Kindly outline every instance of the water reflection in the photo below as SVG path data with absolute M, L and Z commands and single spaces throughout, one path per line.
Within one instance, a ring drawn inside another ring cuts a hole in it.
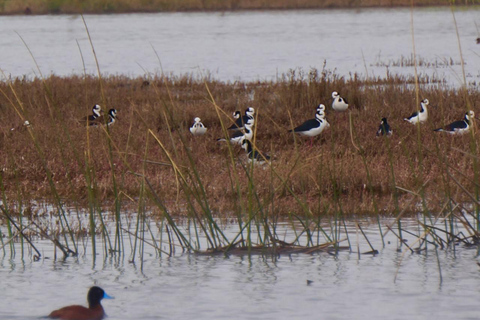
M 104 255 L 100 249 L 95 260 L 90 251 L 77 257 L 70 257 L 63 261 L 55 260 L 51 242 L 40 239 L 36 244 L 43 254 L 40 261 L 34 262 L 28 255 L 11 257 L 7 254 L 0 256 L 0 292 L 9 292 L 0 301 L 0 319 L 36 319 L 61 306 L 72 304 L 85 304 L 85 293 L 91 285 L 99 285 L 117 298 L 102 303 L 111 319 L 297 319 L 305 317 L 331 319 L 430 319 L 433 315 L 441 319 L 474 319 L 477 315 L 478 287 L 480 283 L 480 268 L 477 263 L 478 250 L 459 246 L 454 250 L 437 250 L 432 245 L 419 253 L 411 253 L 405 246 L 401 246 L 393 233 L 387 234 L 384 248 L 377 227 L 364 224 L 364 229 L 378 255 L 357 255 L 355 239 L 352 252 L 342 251 L 335 255 L 327 253 L 282 255 L 278 257 L 255 255 L 235 256 L 179 254 L 173 257 L 163 256 L 159 258 L 152 247 L 146 246 L 143 264 L 129 262 L 129 252 L 118 256 Z M 371 250 L 364 239 L 358 239 L 359 252 Z M 233 234 L 238 226 L 226 225 Z M 280 231 L 290 225 L 279 226 Z M 391 222 L 381 221 L 382 226 Z M 410 237 L 410 246 L 415 241 Z M 98 247 L 104 245 L 98 240 Z

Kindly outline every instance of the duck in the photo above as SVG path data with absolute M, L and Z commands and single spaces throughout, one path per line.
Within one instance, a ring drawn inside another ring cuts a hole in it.
M 470 130 L 471 126 L 471 121 L 474 119 L 475 115 L 474 111 L 470 110 L 465 115 L 463 120 L 456 121 L 449 124 L 441 128 L 438 128 L 433 131 L 438 132 L 445 132 L 449 133 L 453 135 L 461 135 L 468 132 Z
M 235 123 L 230 126 L 227 130 L 232 130 L 236 131 L 241 130 L 244 128 L 244 124 L 248 122 L 249 119 L 253 119 L 255 111 L 253 107 L 250 107 L 245 110 L 245 112 L 244 116 L 241 116 L 241 112 L 236 110 L 233 114 L 234 118 L 236 119 Z
M 89 289 L 87 296 L 88 308 L 80 305 L 73 305 L 69 306 L 53 311 L 49 314 L 48 318 L 52 319 L 69 320 L 102 320 L 106 315 L 104 310 L 101 304 L 101 299 L 115 299 L 110 296 L 101 288 L 97 286 L 94 286 Z
M 379 127 L 376 133 L 376 136 L 391 136 L 393 133 L 393 131 L 387 121 L 387 117 L 386 119 L 385 117 L 381 119 L 381 122 Z
M 99 118 L 103 112 L 103 111 L 100 105 L 96 104 L 92 107 L 92 114 L 84 117 L 81 120 L 80 118 L 80 122 L 89 124 Z
M 290 132 L 298 133 L 302 136 L 309 137 L 311 138 L 311 144 L 313 144 L 313 138 L 318 135 L 322 133 L 325 129 L 329 127 L 330 125 L 325 118 L 324 113 L 321 108 L 317 108 L 317 112 L 314 119 L 310 119 L 306 121 L 300 125 L 289 131 Z
M 413 113 L 408 118 L 404 118 L 404 120 L 412 124 L 422 123 L 426 121 L 428 118 L 428 112 L 427 107 L 429 104 L 429 99 L 425 99 L 421 101 L 420 106 L 420 110 Z
M 262 153 L 258 152 L 258 151 L 253 149 L 251 141 L 248 139 L 244 139 L 242 142 L 242 147 L 247 153 L 247 158 L 249 163 L 258 164 L 265 164 L 270 161 L 271 157 L 269 155 Z
M 201 121 L 202 120 L 198 117 L 197 117 L 195 118 L 194 119 L 194 123 L 191 128 L 190 126 L 190 131 L 193 136 L 200 136 L 205 134 L 207 130 L 207 129 Z
M 332 91 L 332 98 L 334 99 L 332 103 L 332 108 L 336 111 L 342 112 L 347 110 L 349 105 L 347 101 L 343 98 L 340 96 L 338 92 L 334 91 L 333 93 Z
M 245 122 L 244 129 L 239 131 L 239 130 L 233 132 L 229 135 L 229 139 L 232 144 L 236 144 L 241 145 L 244 139 L 249 139 L 250 141 L 253 137 L 253 133 L 254 119 L 252 116 L 246 123 Z M 220 138 L 216 140 L 219 141 L 226 141 L 226 139 L 224 138 Z

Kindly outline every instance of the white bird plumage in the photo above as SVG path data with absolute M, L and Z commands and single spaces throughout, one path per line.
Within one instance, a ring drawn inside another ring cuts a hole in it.
M 471 126 L 471 121 L 474 119 L 475 115 L 474 111 L 471 110 L 466 113 L 465 112 L 464 120 L 461 120 L 453 122 L 449 124 L 444 127 L 436 129 L 433 131 L 442 132 L 446 132 L 453 135 L 461 135 L 468 132 L 470 130 Z
M 422 123 L 428 120 L 428 112 L 427 107 L 429 104 L 429 100 L 427 99 L 423 99 L 420 104 L 421 108 L 418 112 L 414 112 L 412 115 L 407 118 L 404 118 L 404 120 L 412 124 Z
M 197 117 L 195 118 L 194 119 L 194 124 L 190 128 L 190 132 L 195 136 L 200 136 L 205 134 L 207 130 L 207 129 L 201 121 L 202 120 L 198 117 Z
M 332 108 L 336 111 L 341 111 L 339 112 L 346 111 L 348 108 L 348 102 L 337 93 L 339 92 L 334 91 L 332 94 L 332 98 L 334 99 L 332 103 Z

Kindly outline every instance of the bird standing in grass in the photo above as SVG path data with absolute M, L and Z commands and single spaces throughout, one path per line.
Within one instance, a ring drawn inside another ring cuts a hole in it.
M 306 121 L 300 125 L 289 131 L 290 132 L 294 132 L 306 137 L 310 137 L 310 145 L 313 145 L 313 138 L 318 135 L 322 133 L 324 130 L 330 126 L 325 117 L 324 109 L 324 105 L 320 105 L 317 109 L 316 116 L 315 114 L 315 119 L 310 119 Z
M 466 113 L 465 112 L 464 120 L 461 120 L 453 122 L 449 124 L 444 127 L 436 129 L 433 131 L 440 132 L 445 132 L 449 133 L 453 135 L 461 135 L 468 132 L 469 131 L 471 127 L 471 123 L 474 119 L 475 115 L 474 111 L 471 110 Z
M 266 154 L 261 153 L 258 151 L 253 149 L 251 141 L 248 139 L 244 139 L 242 142 L 242 147 L 247 153 L 247 159 L 249 163 L 258 164 L 265 164 L 271 160 L 270 156 Z
M 334 99 L 332 103 L 332 107 L 335 111 L 339 111 L 342 112 L 347 110 L 349 105 L 348 106 L 348 102 L 343 98 L 335 91 L 332 94 L 332 98 Z
M 407 118 L 404 118 L 404 120 L 412 124 L 422 123 L 426 121 L 428 118 L 428 112 L 427 107 L 429 104 L 429 99 L 425 99 L 421 101 L 420 105 L 421 107 L 419 111 L 417 112 L 412 113 L 412 115 Z
M 253 119 L 255 111 L 253 107 L 250 107 L 245 110 L 245 115 L 243 116 L 242 117 L 240 111 L 236 111 L 232 114 L 236 120 L 234 124 L 229 127 L 228 130 L 235 130 L 235 131 L 244 129 L 244 124 L 246 124 L 247 123 L 249 119 Z
M 376 134 L 377 138 L 379 136 L 391 136 L 393 133 L 393 131 L 387 121 L 387 117 L 386 119 L 385 117 L 381 119 L 381 122 Z
M 107 125 L 110 126 L 114 124 L 116 122 L 117 118 L 117 110 L 113 108 L 109 110 L 108 114 L 109 118 L 108 117 Z
M 109 115 L 106 117 L 102 115 L 94 119 L 95 120 L 88 121 L 88 125 L 91 126 L 98 127 L 104 125 L 110 126 L 114 124 L 116 122 L 117 118 L 117 110 L 113 108 L 112 108 L 108 111 L 107 115 Z
M 233 131 L 230 135 L 229 133 L 229 138 L 228 138 L 232 144 L 235 144 L 242 145 L 243 140 L 246 139 L 251 140 L 253 136 L 253 133 L 254 119 L 252 116 L 244 125 L 244 129 L 242 130 Z M 219 141 L 226 141 L 226 139 L 224 138 L 220 138 L 216 140 Z
M 80 123 L 81 122 L 85 124 L 92 125 L 90 124 L 100 117 L 103 112 L 103 111 L 99 104 L 95 104 L 92 108 L 92 114 L 84 117 L 85 118 L 80 119 Z
M 198 117 L 197 116 L 194 120 L 194 124 L 190 128 L 190 132 L 195 136 L 200 136 L 205 134 L 207 130 L 207 129 L 201 121 L 202 120 Z

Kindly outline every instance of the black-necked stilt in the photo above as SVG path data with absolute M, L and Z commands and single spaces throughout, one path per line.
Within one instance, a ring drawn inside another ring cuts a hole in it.
M 207 130 L 207 129 L 201 121 L 202 120 L 198 117 L 197 116 L 194 120 L 194 124 L 190 128 L 190 132 L 195 136 L 200 136 L 205 134 Z
M 235 144 L 242 145 L 243 140 L 246 139 L 250 140 L 253 138 L 253 134 L 254 118 L 252 117 L 245 123 L 244 128 L 243 130 L 238 130 L 233 132 L 229 135 L 229 139 L 232 144 Z M 226 139 L 224 138 L 219 138 L 221 139 L 217 139 L 217 141 L 226 141 Z
M 336 111 L 346 111 L 348 108 L 348 102 L 344 99 L 335 91 L 332 94 L 332 98 L 334 99 L 332 103 L 332 108 Z
M 116 122 L 117 118 L 117 110 L 113 108 L 108 111 L 108 118 L 104 117 L 104 115 L 102 115 L 94 119 L 95 120 L 88 121 L 88 125 L 97 127 L 102 125 L 106 125 L 110 126 L 114 124 Z
M 439 132 L 447 132 L 451 134 L 461 135 L 469 131 L 471 126 L 471 121 L 474 119 L 475 115 L 474 111 L 469 110 L 465 115 L 464 120 L 455 121 L 455 122 L 449 124 L 442 128 L 435 129 L 434 131 Z
M 412 124 L 422 123 L 426 121 L 428 117 L 428 112 L 427 107 L 429 103 L 428 99 L 425 99 L 421 101 L 420 105 L 421 107 L 419 111 L 414 113 L 410 116 L 408 118 L 404 118 L 405 121 L 407 121 Z
M 100 106 L 101 105 L 95 104 L 92 108 L 92 114 L 87 116 L 86 116 L 79 121 L 86 123 L 87 123 L 90 125 L 91 125 L 90 123 L 94 121 L 101 116 L 101 115 L 103 111 Z
M 289 130 L 289 132 L 294 132 L 299 134 L 303 136 L 310 137 L 311 139 L 311 144 L 313 144 L 313 138 L 323 132 L 324 129 L 330 126 L 326 119 L 325 120 L 324 114 L 322 117 L 322 112 L 317 110 L 317 112 L 314 119 L 310 119 L 306 121 L 292 130 Z
M 107 125 L 110 126 L 114 124 L 117 119 L 117 110 L 113 108 L 109 110 L 108 114 L 109 118 L 108 117 Z
M 319 104 L 319 105 L 316 110 L 319 115 L 324 118 L 325 116 L 325 112 L 326 108 L 324 104 Z
M 246 124 L 247 123 L 249 119 L 254 118 L 254 112 L 255 112 L 253 107 L 250 107 L 245 110 L 245 114 L 242 118 L 240 111 L 236 111 L 232 114 L 236 120 L 234 124 L 229 127 L 228 130 L 239 130 L 243 129 L 245 123 Z
M 377 138 L 379 136 L 389 136 L 393 134 L 393 131 L 387 121 L 387 117 L 386 119 L 385 117 L 381 119 L 381 122 L 376 134 Z
M 270 156 L 266 154 L 258 152 L 258 151 L 253 149 L 251 141 L 248 139 L 244 139 L 242 142 L 242 147 L 247 153 L 247 158 L 249 163 L 260 164 L 264 164 L 268 162 L 270 162 Z

